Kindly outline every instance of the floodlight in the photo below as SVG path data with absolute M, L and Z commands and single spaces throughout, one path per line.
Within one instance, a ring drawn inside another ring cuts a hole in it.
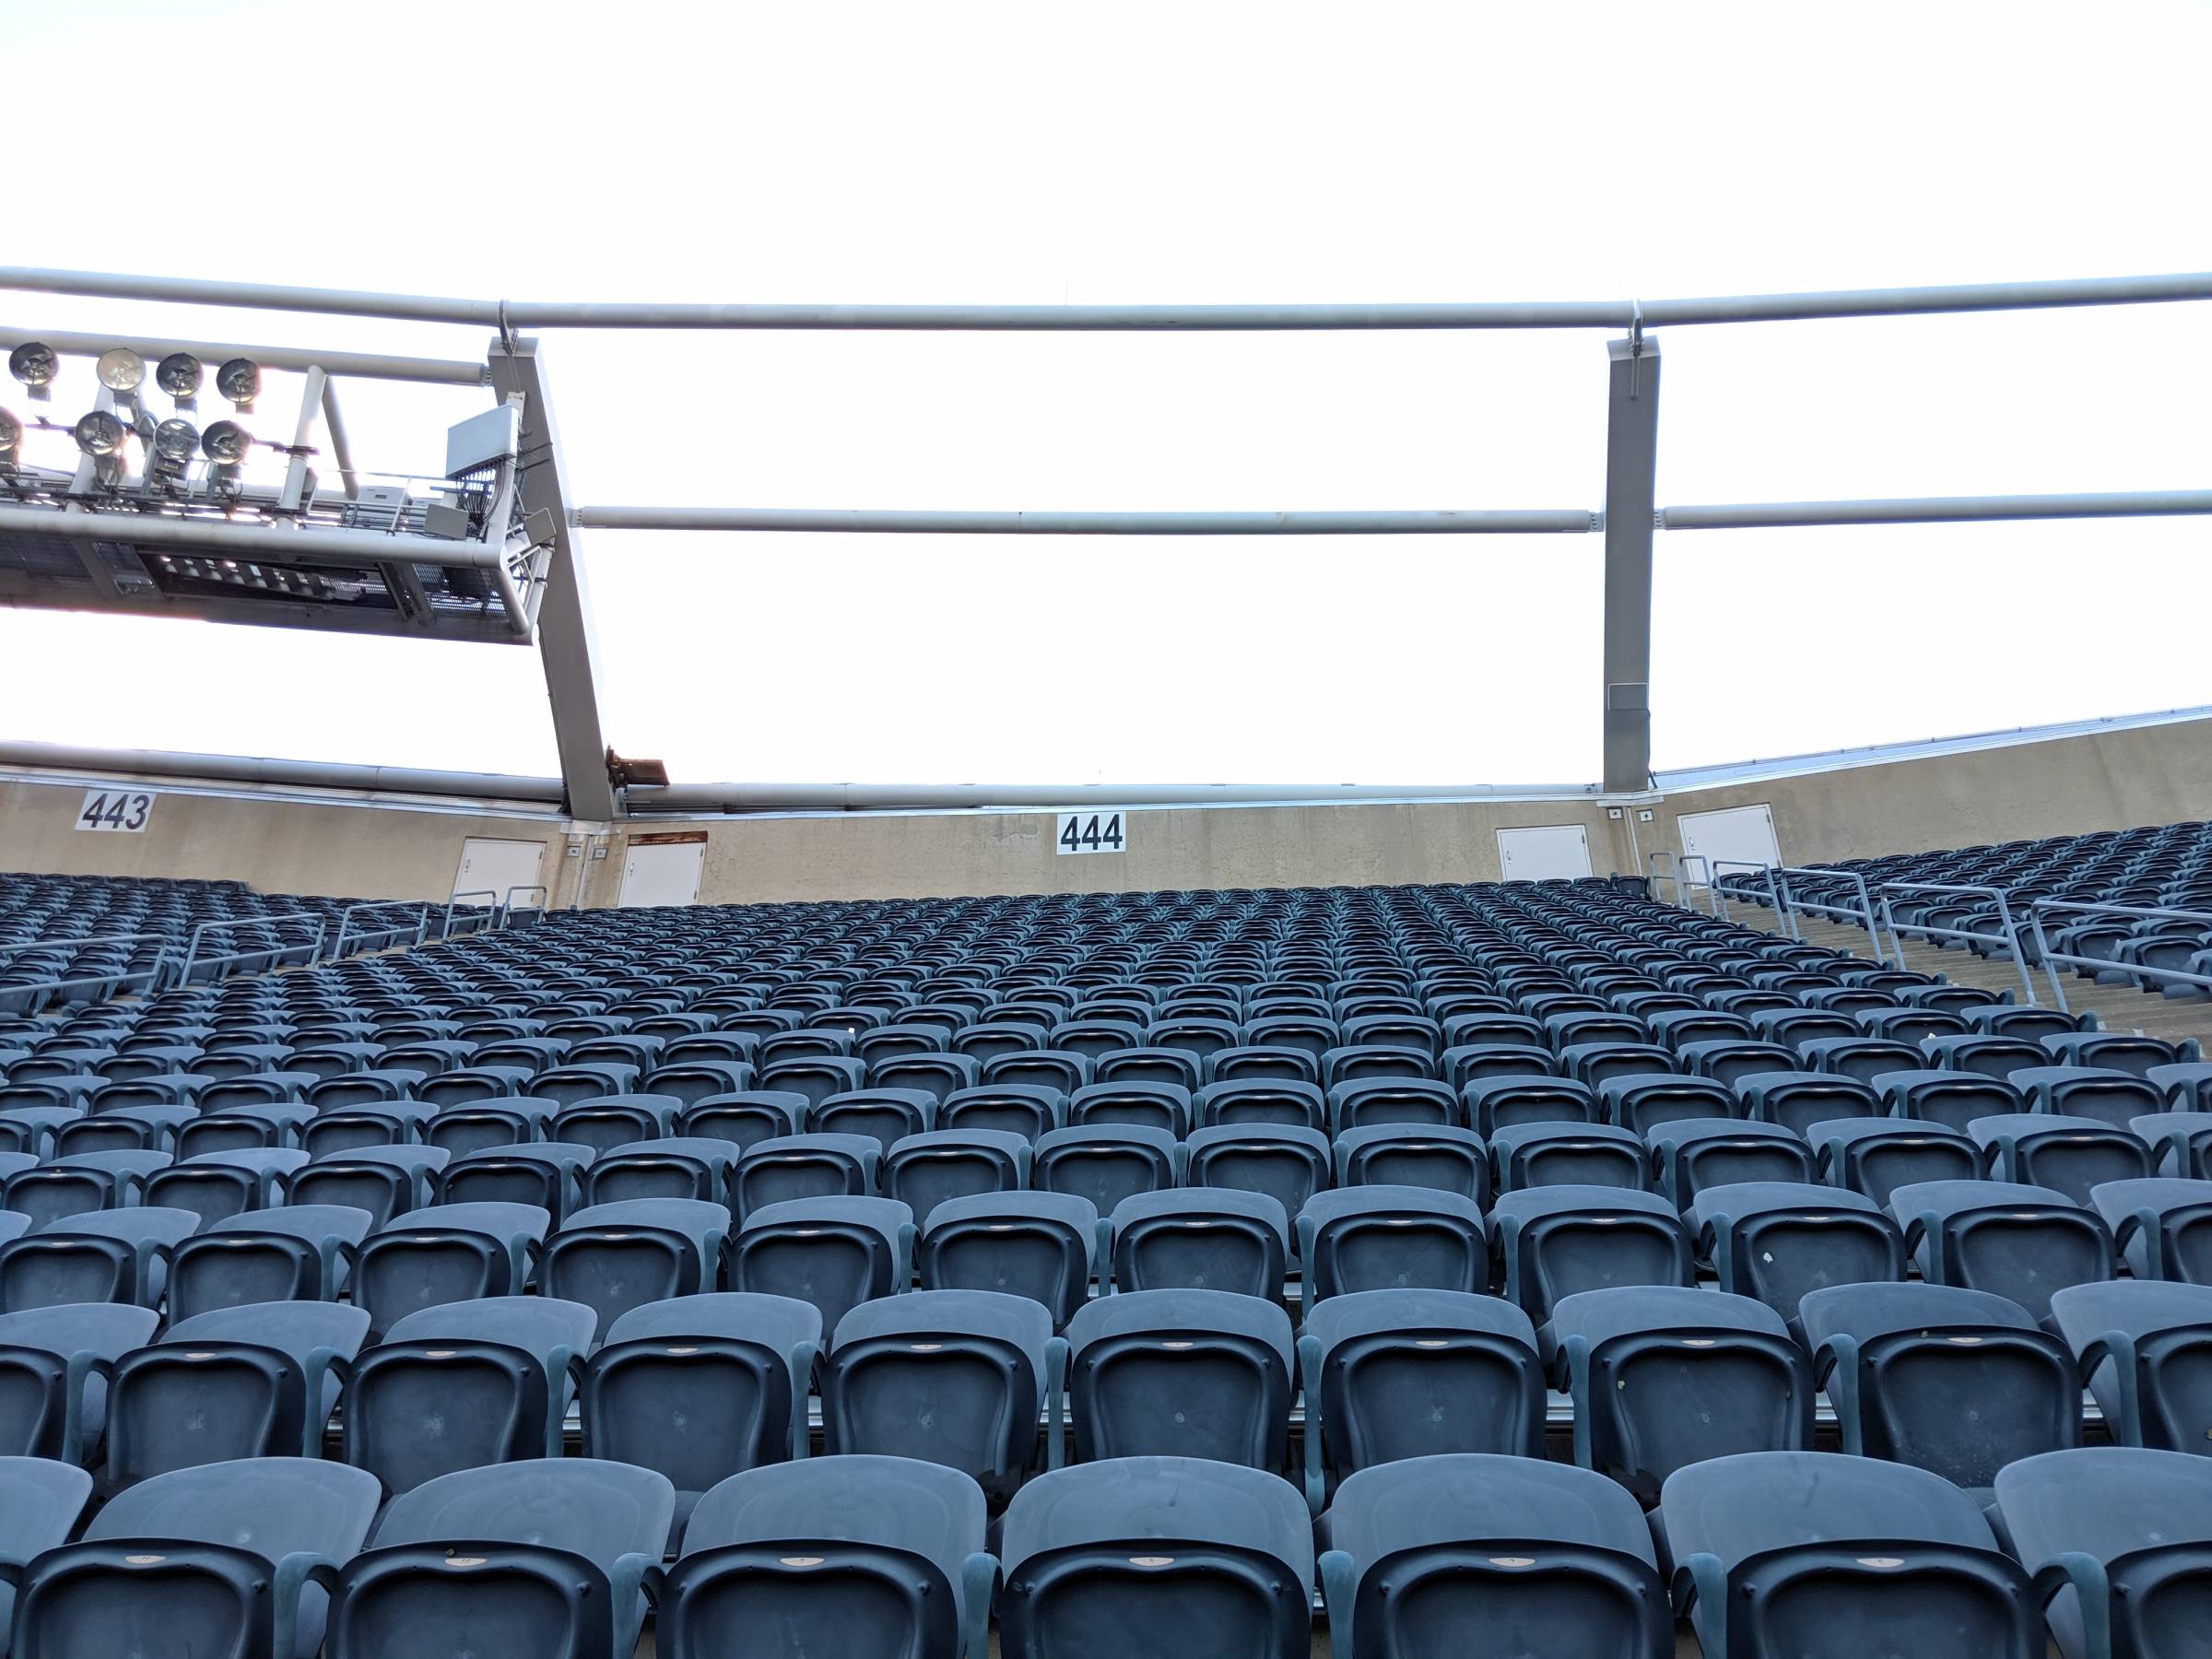
M 111 460 L 120 453 L 128 434 L 128 429 L 115 414 L 108 410 L 95 410 L 81 418 L 73 429 L 73 437 L 81 453 L 96 460 Z
M 135 391 L 144 380 L 146 365 L 142 357 L 131 348 L 119 347 L 101 354 L 96 362 L 96 376 L 102 386 L 116 394 L 126 394 Z
M 190 353 L 178 352 L 163 358 L 156 369 L 156 382 L 160 390 L 171 396 L 179 409 L 191 409 L 203 380 L 204 370 L 200 360 Z
M 0 408 L 0 465 L 12 466 L 20 448 L 23 430 L 20 421 L 12 412 L 5 408 Z
M 201 435 L 198 429 L 191 421 L 179 418 L 173 418 L 160 423 L 156 431 L 153 446 L 158 455 L 167 461 L 181 464 L 187 462 L 200 446 Z
M 234 466 L 245 460 L 253 441 L 250 433 L 236 421 L 221 420 L 212 424 L 200 438 L 200 448 L 205 455 L 218 465 Z
M 260 370 L 253 360 L 242 357 L 226 360 L 218 371 L 217 386 L 219 394 L 242 412 L 251 412 L 261 384 Z
M 9 355 L 9 371 L 12 376 L 27 387 L 33 401 L 47 401 L 51 395 L 50 388 L 58 370 L 58 359 L 53 348 L 43 343 L 32 341 L 18 346 Z

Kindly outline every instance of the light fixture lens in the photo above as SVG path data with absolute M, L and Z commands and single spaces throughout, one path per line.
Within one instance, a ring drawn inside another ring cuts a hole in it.
M 41 342 L 27 342 L 14 348 L 9 357 L 9 371 L 16 380 L 35 390 L 51 385 L 58 370 L 58 359 L 53 348 Z
M 84 416 L 73 428 L 73 437 L 81 453 L 91 458 L 103 459 L 112 457 L 122 450 L 128 430 L 112 411 L 95 410 Z
M 96 375 L 101 386 L 117 393 L 126 393 L 135 390 L 143 381 L 146 368 L 144 359 L 136 352 L 126 347 L 115 347 L 102 354 L 96 362 Z
M 11 454 L 20 448 L 23 429 L 18 417 L 6 408 L 0 408 L 0 455 Z
M 249 359 L 238 358 L 225 361 L 218 371 L 217 386 L 219 394 L 235 406 L 250 406 L 260 390 L 261 377 L 258 366 Z
M 154 446 L 158 453 L 166 460 L 181 463 L 189 460 L 200 445 L 200 431 L 191 421 L 179 418 L 173 418 L 160 423 L 155 433 Z
M 200 439 L 201 451 L 209 460 L 223 465 L 237 465 L 244 460 L 252 442 L 251 434 L 236 421 L 221 420 L 212 424 Z
M 163 358 L 156 370 L 156 382 L 160 390 L 173 397 L 190 396 L 196 394 L 202 384 L 204 371 L 199 359 L 188 353 L 178 352 Z

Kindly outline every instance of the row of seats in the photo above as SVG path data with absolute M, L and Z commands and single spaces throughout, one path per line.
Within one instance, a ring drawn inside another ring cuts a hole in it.
M 981 1491 L 955 1472 L 897 1456 L 838 1458 L 745 1472 L 701 1496 L 669 1564 L 676 1495 L 655 1473 L 603 1459 L 531 1462 L 448 1475 L 378 1508 L 374 1480 L 340 1465 L 276 1457 L 224 1464 L 149 1479 L 82 1522 L 88 1494 L 80 1471 L 13 1460 L 0 1463 L 0 1547 L 25 1562 L 13 1612 L 18 1655 L 261 1652 L 289 1659 L 413 1659 L 421 1653 L 628 1655 L 652 1613 L 656 1652 L 674 1659 L 746 1653 L 987 1659 L 992 1627 L 1007 1659 L 1088 1659 L 1188 1652 L 1308 1659 L 1320 1585 L 1333 1654 L 1421 1659 L 1467 1653 L 1475 1632 L 1531 1659 L 1601 1653 L 1666 1659 L 1679 1605 L 1706 1653 L 1847 1659 L 1876 1653 L 2041 1656 L 2053 1637 L 2069 1659 L 2193 1652 L 2212 1540 L 2212 1492 L 2195 1462 L 2148 1449 L 2087 1447 L 2023 1459 L 2000 1473 L 1988 1512 L 1937 1476 L 1820 1453 L 1754 1453 L 1694 1465 L 1669 1477 L 1651 1523 L 1619 1488 L 1580 1470 L 1478 1454 L 1427 1456 L 1347 1479 L 1317 1524 L 1284 1481 L 1198 1459 L 1133 1457 L 1055 1471 L 1018 1493 L 993 1536 Z

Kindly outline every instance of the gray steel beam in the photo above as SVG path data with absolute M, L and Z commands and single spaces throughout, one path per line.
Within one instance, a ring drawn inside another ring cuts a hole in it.
M 404 558 L 426 564 L 501 569 L 506 556 L 501 546 L 358 530 L 298 529 L 233 524 L 217 517 L 189 518 L 151 512 L 58 512 L 53 509 L 0 502 L 0 532 L 60 535 L 81 535 L 146 547 L 194 549 L 221 557 L 254 556 L 280 562 L 359 566 Z
M 1677 299 L 1519 302 L 1235 305 L 848 305 L 620 302 L 536 302 L 405 295 L 12 266 L 0 268 L 0 288 L 74 295 L 514 328 L 1054 331 L 1199 331 L 1625 328 L 1639 319 L 1653 326 L 2157 303 L 2212 299 L 2212 273 Z
M 1603 644 L 1603 788 L 1608 793 L 1633 793 L 1650 787 L 1650 670 L 1652 560 L 1660 365 L 1658 342 L 1638 331 L 1634 338 L 1608 341 L 1608 399 Z
M 626 792 L 631 812 L 670 815 L 719 813 L 1095 809 L 1121 807 L 1229 806 L 1511 799 L 1592 799 L 1593 786 L 1229 784 L 1018 784 L 918 785 L 767 782 L 681 784 L 664 787 L 634 786 Z
M 1579 534 L 1602 529 L 1602 516 L 1585 510 L 1235 512 L 1035 512 L 737 509 L 634 506 L 588 506 L 576 509 L 574 522 L 583 527 L 632 530 L 994 535 L 1156 535 Z
M 1661 526 L 1671 531 L 1750 528 L 2198 515 L 2212 514 L 2212 489 L 2041 495 L 1938 497 L 1779 503 L 1716 504 L 1669 507 L 1660 511 Z
M 510 338 L 493 343 L 488 359 L 493 388 L 501 399 L 522 398 L 518 495 L 525 515 L 546 514 L 553 526 L 544 589 L 537 613 L 538 637 L 568 810 L 577 818 L 606 822 L 619 816 L 618 803 L 609 780 L 598 704 L 594 626 L 579 543 L 566 493 L 559 435 L 537 341 Z
M 168 751 L 115 749 L 0 740 L 0 767 L 81 773 L 127 773 L 220 782 L 242 782 L 366 792 L 469 797 L 550 804 L 559 801 L 561 784 L 558 779 Z
M 97 334 L 29 329 L 0 324 L 0 351 L 34 341 L 47 345 L 62 356 L 97 357 L 114 347 L 126 346 L 152 363 L 171 353 L 186 352 L 199 359 L 211 371 L 226 359 L 244 355 L 265 369 L 299 371 L 318 366 L 333 376 L 480 387 L 487 383 L 487 371 L 481 363 L 229 343 L 180 340 L 133 334 Z

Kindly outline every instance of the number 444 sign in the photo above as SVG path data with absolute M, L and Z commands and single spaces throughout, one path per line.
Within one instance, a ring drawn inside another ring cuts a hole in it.
M 1123 815 L 1117 812 L 1109 814 L 1078 812 L 1058 814 L 1055 851 L 1058 854 L 1119 853 L 1126 850 L 1126 841 Z

